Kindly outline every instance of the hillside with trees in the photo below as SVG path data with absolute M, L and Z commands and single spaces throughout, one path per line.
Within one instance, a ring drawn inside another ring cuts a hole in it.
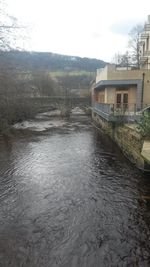
M 6 133 L 10 126 L 16 122 L 28 119 L 33 118 L 38 111 L 39 113 L 39 108 L 45 106 L 50 106 L 50 100 L 54 107 L 57 107 L 57 102 L 61 99 L 66 99 L 66 96 L 80 96 L 82 95 L 78 94 L 83 89 L 86 93 L 81 96 L 87 96 L 88 95 L 91 81 L 95 78 L 95 73 L 96 69 L 105 66 L 105 62 L 96 59 L 80 58 L 81 57 L 68 56 L 50 53 L 19 51 L 19 45 L 20 41 L 24 40 L 24 35 L 25 27 L 19 24 L 18 20 L 5 12 L 5 0 L 0 2 L 0 12 L 1 16 L 0 23 L 0 134 Z M 76 93 L 72 92 L 73 89 Z
M 53 53 L 45 52 L 36 52 L 18 51 L 12 50 L 14 51 L 9 51 L 1 52 L 1 57 L 5 58 L 5 61 L 14 63 L 16 67 L 21 68 L 25 70 L 31 71 L 36 69 L 41 70 L 45 69 L 50 71 L 51 72 L 68 72 L 76 71 L 95 72 L 97 68 L 105 67 L 106 63 L 104 61 L 96 59 L 84 58 L 79 57 L 62 55 Z M 0 64 L 1 66 L 1 61 Z
M 32 117 L 37 112 L 37 108 L 40 105 L 39 100 L 43 98 L 45 102 L 41 103 L 46 106 L 46 99 L 60 96 L 68 94 L 73 97 L 90 97 L 90 86 L 95 76 L 96 69 L 105 66 L 105 62 L 95 59 L 66 56 L 50 53 L 30 52 L 10 50 L 6 51 L 1 50 L 0 55 L 0 93 L 1 97 L 0 102 L 0 131 L 7 128 L 7 126 L 19 121 Z
M 95 79 L 96 69 L 103 67 L 107 64 L 104 61 L 96 59 L 84 58 L 79 57 L 62 55 L 53 53 L 45 52 L 33 52 L 23 51 L 12 50 L 8 51 L 1 51 L 0 56 L 0 69 L 2 70 L 4 66 L 15 69 L 15 70 L 26 74 L 26 76 L 36 76 L 43 77 L 46 75 L 43 73 L 47 73 L 59 88 L 63 90 L 68 90 L 73 96 L 88 95 L 89 93 L 89 89 L 92 81 Z

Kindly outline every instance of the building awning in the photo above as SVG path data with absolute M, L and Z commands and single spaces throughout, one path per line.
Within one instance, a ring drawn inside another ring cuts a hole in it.
M 121 87 L 126 87 L 130 85 L 138 85 L 140 83 L 141 85 L 142 79 L 132 79 L 130 80 L 102 80 L 95 84 L 95 85 L 94 89 L 99 90 L 104 89 L 106 87 L 118 87 L 123 86 Z

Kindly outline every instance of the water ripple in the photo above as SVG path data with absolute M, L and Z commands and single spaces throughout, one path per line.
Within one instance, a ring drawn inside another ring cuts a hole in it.
M 145 267 L 149 266 L 150 236 L 149 224 L 150 220 L 148 213 L 150 208 L 148 201 L 142 200 L 142 195 L 148 195 L 150 184 L 148 178 L 135 169 L 126 160 L 114 144 L 104 135 L 94 130 L 89 124 L 89 120 L 85 117 L 79 123 L 75 120 L 65 124 L 64 128 L 56 129 L 44 135 L 24 137 L 21 136 L 6 143 L 0 142 L 0 266 L 24 267 L 75 266 L 79 267 L 104 266 L 140 266 Z

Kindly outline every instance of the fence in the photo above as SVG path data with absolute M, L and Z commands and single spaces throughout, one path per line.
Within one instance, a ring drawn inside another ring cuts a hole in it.
M 142 108 L 140 111 L 139 109 L 136 104 L 137 103 L 128 103 L 130 104 L 124 103 L 126 104 L 120 103 L 113 104 L 111 103 L 101 103 L 95 102 L 94 104 L 93 102 L 92 108 L 101 116 L 107 120 L 109 120 L 113 121 L 119 119 L 120 117 L 124 117 L 127 121 L 132 121 L 132 122 L 139 118 L 142 112 L 142 110 L 149 106 L 150 106 L 150 104 L 148 104 L 142 103 Z

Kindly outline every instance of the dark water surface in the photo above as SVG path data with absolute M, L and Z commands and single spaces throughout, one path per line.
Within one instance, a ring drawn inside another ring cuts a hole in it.
M 42 134 L 32 134 L 28 135 L 18 134 L 18 137 L 0 141 L 0 266 L 23 267 L 53 267 L 57 266 L 70 267 L 137 266 L 150 266 L 150 217 L 149 213 L 150 209 L 149 201 L 142 200 L 142 196 L 150 195 L 150 178 L 136 170 L 122 155 L 115 145 L 102 134 L 98 133 L 85 117 L 79 122 L 75 119 L 69 124 Z

